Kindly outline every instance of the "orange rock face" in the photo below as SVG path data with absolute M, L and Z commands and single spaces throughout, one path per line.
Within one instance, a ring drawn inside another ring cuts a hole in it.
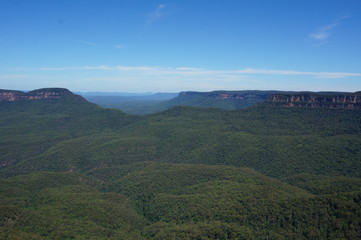
M 356 108 L 361 109 L 361 95 L 357 94 L 339 95 L 334 95 L 312 94 L 273 94 L 268 100 L 268 102 L 277 105 L 288 107 L 307 107 L 316 108 L 320 107 L 325 108 L 345 108 L 352 109 Z

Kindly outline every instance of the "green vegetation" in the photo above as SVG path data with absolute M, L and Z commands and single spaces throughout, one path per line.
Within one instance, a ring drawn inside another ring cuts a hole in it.
M 0 239 L 102 239 L 106 238 L 113 239 L 139 239 L 140 236 L 137 230 L 145 224 L 144 218 L 135 212 L 132 208 L 128 200 L 119 194 L 98 192 L 91 181 L 85 177 L 74 173 L 60 173 L 38 172 L 32 174 L 4 180 L 0 182 L 1 209 L 0 214 Z
M 84 101 L 70 99 L 0 102 L 0 239 L 275 239 L 361 239 L 361 111 L 356 109 L 288 108 L 264 104 L 240 110 L 231 111 L 179 106 L 156 114 L 144 116 L 130 116 L 117 110 L 105 109 Z
M 142 117 L 131 117 L 114 110 L 105 110 L 90 104 L 83 104 L 66 108 L 40 115 L 36 110 L 18 113 L 4 112 L 1 122 L 3 136 L 0 148 L 5 154 L 0 157 L 6 167 L 1 170 L 2 175 L 8 176 L 35 171 L 64 171 L 75 170 L 80 172 L 103 166 L 109 166 L 141 161 L 155 161 L 179 163 L 195 163 L 251 167 L 269 176 L 284 177 L 302 173 L 321 175 L 360 177 L 361 141 L 361 115 L 359 110 L 286 108 L 261 105 L 240 111 L 229 111 L 204 109 L 185 107 L 177 107 L 158 114 Z
M 118 239 L 233 239 L 357 239 L 361 214 L 360 205 L 361 191 L 354 191 L 330 195 L 314 194 L 246 168 L 185 164 L 172 164 L 148 162 L 139 163 L 108 168 L 100 168 L 89 172 L 84 175 L 72 173 L 35 172 L 29 175 L 22 175 L 0 181 L 1 212 L 0 218 L 1 238 L 6 239 Z
M 283 180 L 286 182 L 299 187 L 307 190 L 312 193 L 317 194 L 333 194 L 343 192 L 347 192 L 356 191 L 361 189 L 361 178 L 354 178 L 338 176 L 328 176 L 305 174 L 300 174 L 294 175 Z

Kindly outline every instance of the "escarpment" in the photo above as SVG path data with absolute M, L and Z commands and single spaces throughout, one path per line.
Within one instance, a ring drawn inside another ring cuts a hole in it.
M 0 101 L 10 101 L 31 100 L 59 100 L 63 99 L 66 100 L 70 99 L 79 101 L 83 102 L 86 101 L 84 98 L 78 95 L 74 94 L 70 91 L 68 89 L 62 88 L 41 88 L 43 89 L 32 90 L 34 91 L 27 92 L 8 90 L 0 90 Z
M 300 107 L 323 108 L 336 108 L 357 109 L 361 109 L 361 94 L 357 93 L 337 94 L 339 93 L 296 93 L 292 94 L 273 94 L 266 102 L 276 105 L 288 107 Z
M 187 97 L 198 96 L 205 97 L 215 99 L 225 100 L 226 99 L 233 99 L 244 100 L 250 98 L 255 98 L 260 97 L 266 99 L 269 95 L 273 93 L 274 92 L 252 90 L 248 91 L 244 90 L 246 91 L 223 91 L 203 92 L 198 92 L 188 91 L 179 93 L 179 96 L 182 97 L 189 96 Z

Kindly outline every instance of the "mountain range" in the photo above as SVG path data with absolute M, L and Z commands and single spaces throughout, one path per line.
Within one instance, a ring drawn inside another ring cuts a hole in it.
M 130 115 L 115 109 L 105 109 L 66 89 L 52 88 L 27 92 L 0 90 L 0 239 L 361 239 L 361 122 L 360 93 L 326 93 L 263 91 L 220 91 L 209 93 L 183 92 L 174 98 L 162 103 L 166 110 L 148 115 Z
M 235 110 L 249 107 L 267 101 L 272 101 L 275 103 L 291 106 L 295 104 L 303 106 L 308 106 L 313 105 L 314 107 L 318 104 L 324 107 L 347 107 L 345 103 L 349 103 L 350 107 L 360 107 L 360 93 L 340 92 L 303 92 L 269 91 L 246 90 L 244 91 L 224 91 L 202 92 L 182 92 L 178 94 L 174 93 L 169 93 L 143 94 L 131 95 L 123 93 L 121 96 L 114 93 L 110 94 L 102 93 L 79 93 L 89 101 L 107 108 L 113 108 L 121 110 L 129 114 L 148 114 L 158 112 L 177 106 L 190 106 L 206 108 L 218 108 L 228 110 Z

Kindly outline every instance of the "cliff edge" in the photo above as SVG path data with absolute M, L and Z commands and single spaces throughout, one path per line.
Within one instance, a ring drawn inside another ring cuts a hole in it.
M 0 89 L 0 102 L 3 101 L 10 101 L 31 100 L 73 100 L 82 102 L 86 102 L 86 100 L 82 97 L 73 93 L 67 89 L 63 88 L 41 88 L 43 89 L 32 90 L 34 91 L 27 92 L 8 90 L 4 90 Z
M 351 93 L 316 93 L 304 92 L 306 93 L 282 94 L 273 94 L 266 102 L 276 105 L 287 107 L 300 107 L 323 108 L 334 108 L 357 109 L 361 109 L 361 92 Z

